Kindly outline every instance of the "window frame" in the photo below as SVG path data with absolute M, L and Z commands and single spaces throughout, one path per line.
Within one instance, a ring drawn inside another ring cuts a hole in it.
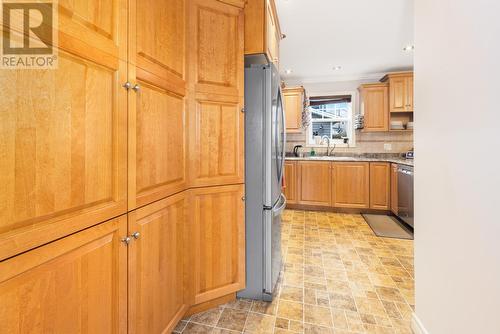
M 337 147 L 351 148 L 356 147 L 356 135 L 354 127 L 354 117 L 356 110 L 358 97 L 357 92 L 353 91 L 344 91 L 340 92 L 315 92 L 312 94 L 310 94 L 310 98 L 317 96 L 332 96 L 351 95 L 351 106 L 349 115 L 347 119 L 348 125 L 348 133 L 349 141 L 346 145 L 341 139 L 334 139 L 330 140 L 330 147 L 333 147 L 333 143 Z M 310 147 L 325 148 L 329 146 L 325 143 L 326 144 L 315 144 L 312 134 L 314 120 L 311 115 L 311 119 L 306 131 L 306 147 Z M 317 119 L 317 122 L 326 121 L 323 119 Z

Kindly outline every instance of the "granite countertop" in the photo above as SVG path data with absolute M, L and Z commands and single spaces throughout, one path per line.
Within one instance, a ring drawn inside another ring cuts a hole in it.
M 302 161 L 326 161 L 349 162 L 387 162 L 407 165 L 408 166 L 414 166 L 414 159 L 406 159 L 397 155 L 373 155 L 339 156 L 334 155 L 332 156 L 326 156 L 322 155 L 318 156 L 310 156 L 298 157 L 287 155 L 284 160 L 295 161 L 299 160 Z

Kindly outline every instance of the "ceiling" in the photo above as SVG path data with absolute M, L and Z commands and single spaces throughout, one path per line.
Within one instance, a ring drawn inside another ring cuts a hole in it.
M 287 37 L 280 43 L 280 67 L 284 81 L 319 82 L 377 79 L 385 72 L 389 71 L 411 69 L 413 65 L 413 51 L 407 52 L 403 51 L 404 47 L 414 43 L 414 19 L 413 0 L 276 0 L 278 14 L 282 31 Z M 332 70 L 337 66 L 341 66 L 341 70 Z M 293 71 L 289 74 L 284 73 L 288 69 Z

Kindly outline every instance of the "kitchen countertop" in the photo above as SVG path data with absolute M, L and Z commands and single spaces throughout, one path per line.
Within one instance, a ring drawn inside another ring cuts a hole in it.
M 352 156 L 334 156 L 307 156 L 303 157 L 287 156 L 286 155 L 285 160 L 292 161 L 325 161 L 348 162 L 387 162 L 392 163 L 403 164 L 409 166 L 414 166 L 414 160 L 396 157 L 374 157 Z

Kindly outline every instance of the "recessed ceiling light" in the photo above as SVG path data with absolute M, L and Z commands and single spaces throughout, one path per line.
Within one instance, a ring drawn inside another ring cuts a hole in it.
M 403 51 L 408 52 L 412 51 L 416 48 L 415 47 L 414 45 L 408 45 L 404 47 L 403 50 Z
M 343 68 L 340 66 L 334 66 L 333 69 L 335 71 L 341 70 Z
M 292 72 L 292 70 L 290 69 L 286 69 L 285 72 L 285 74 L 291 74 Z

